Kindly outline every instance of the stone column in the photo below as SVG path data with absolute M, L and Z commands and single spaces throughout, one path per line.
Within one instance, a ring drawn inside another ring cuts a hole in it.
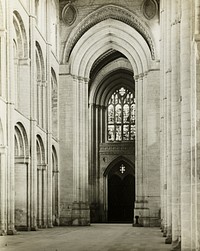
M 47 223 L 48 227 L 53 227 L 52 218 L 52 131 L 53 133 L 52 126 L 52 97 L 51 68 L 51 49 L 52 47 L 50 39 L 51 39 L 51 29 L 50 25 L 51 17 L 51 12 L 50 7 L 51 7 L 50 3 L 47 2 L 47 22 L 46 26 L 47 32 L 47 41 L 48 41 L 46 45 L 46 56 L 47 60 L 46 62 L 47 76 L 46 97 L 46 105 L 47 103 L 46 115 L 47 121 L 45 121 L 47 126 L 47 187 Z
M 46 130 L 48 129 L 47 124 L 48 126 L 48 115 L 47 117 L 46 109 L 48 109 L 47 106 L 48 108 L 47 103 L 47 82 L 45 79 L 42 83 L 41 90 L 41 94 L 42 102 L 41 107 L 42 105 L 41 110 L 41 119 L 42 125 L 41 123 L 42 129 L 43 127 L 45 131 Z
M 74 105 L 73 112 L 74 110 L 73 125 L 74 125 L 73 132 L 73 173 L 74 171 L 73 180 L 73 194 L 74 202 L 72 206 L 72 225 L 90 225 L 90 215 L 88 203 L 88 80 L 78 77 L 74 76 L 74 81 L 73 85 L 74 91 L 73 95 L 74 99 Z
M 171 11 L 172 15 L 171 28 L 171 65 L 172 69 L 171 78 L 171 91 L 172 113 L 172 125 L 171 129 L 172 137 L 172 250 L 180 250 L 180 213 L 181 215 L 180 208 L 180 178 L 181 168 L 180 170 L 181 162 L 181 135 L 180 104 L 180 95 L 181 97 L 180 88 L 180 77 L 179 68 L 180 62 L 179 58 L 180 52 L 180 36 L 179 38 L 180 30 L 180 23 L 179 6 L 177 1 L 171 0 Z
M 181 132 L 182 140 L 181 145 L 182 149 L 181 154 L 181 250 L 192 250 L 192 240 L 191 231 L 192 233 L 191 224 L 191 214 L 192 216 L 191 205 L 192 201 L 191 196 L 191 163 L 192 159 L 191 150 L 192 146 L 191 145 L 191 74 L 190 70 L 191 64 L 191 50 L 187 48 L 191 48 L 191 23 L 192 19 L 191 6 L 191 1 L 187 0 L 181 0 L 181 7 L 182 13 L 181 13 L 180 36 L 180 51 L 181 63 L 180 61 L 181 91 L 182 98 L 181 105 Z
M 96 106 L 96 131 L 95 129 L 96 133 L 96 142 L 95 147 L 96 151 L 95 156 L 95 201 L 96 205 L 98 204 L 99 200 L 99 150 L 100 134 L 100 122 L 99 124 L 100 116 L 101 106 L 97 105 Z
M 160 22 L 161 32 L 160 51 L 160 60 L 161 58 L 160 67 L 160 140 L 161 138 L 160 145 L 160 169 L 161 191 L 160 189 L 161 197 L 161 231 L 164 232 L 165 220 L 166 220 L 165 211 L 165 199 L 164 190 L 165 192 L 164 185 L 164 137 L 164 46 L 165 36 L 164 38 L 165 33 L 163 32 L 164 28 L 165 15 L 164 8 L 164 2 L 160 0 Z
M 7 192 L 6 185 L 7 187 L 6 180 L 7 175 L 6 170 L 6 148 L 2 146 L 1 148 L 0 146 L 0 235 L 6 235 L 7 231 L 7 216 L 7 200 L 6 195 L 7 197 Z
M 166 103 L 167 101 L 166 108 L 166 136 L 167 142 L 166 151 L 167 157 L 166 155 L 167 181 L 167 237 L 165 241 L 166 244 L 171 244 L 172 240 L 172 187 L 172 178 L 171 171 L 172 173 L 171 158 L 171 70 L 171 54 L 169 53 L 171 50 L 171 2 L 167 1 L 166 9 L 167 13 L 166 28 L 167 35 L 166 48 L 165 46 L 166 52 L 165 56 L 166 58 L 166 67 L 165 71 L 166 77 L 165 76 L 166 90 Z
M 106 111 L 107 107 L 103 105 L 101 105 L 100 108 L 100 113 L 99 117 L 100 127 L 99 125 L 100 136 L 99 140 L 101 141 L 98 141 L 102 143 L 104 142 L 108 139 L 105 138 L 107 137 L 107 133 L 105 129 L 106 127 Z
M 143 130 L 142 134 L 142 138 L 143 144 L 142 142 L 143 148 L 143 152 L 142 156 L 143 160 L 143 195 L 145 199 L 147 198 L 148 184 L 148 173 L 147 166 L 148 162 L 147 155 L 147 142 L 148 134 L 147 115 L 148 106 L 147 97 L 147 89 L 148 81 L 147 77 L 148 73 L 146 72 L 144 73 L 143 82 L 143 91 L 142 96 L 143 108 L 142 106 L 143 112 L 142 126 Z
M 143 76 L 142 74 L 137 77 L 139 78 L 135 78 L 135 82 L 136 102 L 136 164 L 136 203 L 142 203 L 143 201 L 143 155 L 142 157 L 143 149 L 143 143 L 142 139 L 143 135 L 143 129 L 142 125 L 143 121 L 143 97 L 142 99 L 143 91 Z
M 88 160 L 89 158 L 88 165 L 88 190 L 89 188 L 88 199 L 90 205 L 92 201 L 92 193 L 91 189 L 92 183 L 92 172 L 93 160 L 92 156 L 93 156 L 92 152 L 93 150 L 92 143 L 94 139 L 93 138 L 93 125 L 92 127 L 93 119 L 93 105 L 95 104 L 89 103 L 89 128 L 88 132 L 89 142 L 88 140 L 89 145 Z
M 48 180 L 47 165 L 45 164 L 43 164 L 42 169 L 42 227 L 45 228 L 48 226 L 48 219 L 47 215 L 48 211 L 47 207 L 48 205 L 47 206 L 48 200 L 48 189 L 47 184 L 48 186 L 47 178 Z
M 90 147 L 89 154 L 89 184 L 90 188 L 89 189 L 90 198 L 91 220 L 96 221 L 94 222 L 98 221 L 98 216 L 99 190 L 99 152 L 100 132 L 100 125 L 101 123 L 99 118 L 100 116 L 101 107 L 98 105 L 94 104 L 90 104 L 89 107 L 89 129 L 90 127 L 89 134 L 90 132 L 89 139 L 89 149 Z
M 5 147 L 7 139 L 6 140 L 6 136 L 4 140 L 4 137 L 7 133 L 3 131 L 4 134 L 0 141 L 1 146 L 0 147 L 0 236 L 2 235 L 6 235 L 7 233 L 7 212 L 8 214 L 7 207 L 7 156 L 7 148 Z M 8 83 L 6 80 L 6 74 L 7 74 L 4 70 L 4 61 L 6 60 L 7 46 L 6 42 L 7 36 L 6 31 L 7 30 L 4 29 L 0 30 L 0 53 L 1 51 L 0 60 L 0 73 L 1 77 L 0 84 L 0 96 L 1 96 L 6 100 L 7 95 L 6 90 Z M 5 100 L 4 108 L 4 110 L 2 105 L 1 108 L 1 112 L 5 114 L 6 115 L 6 108 L 7 110 L 6 102 Z M 6 116 L 5 117 L 5 122 L 7 122 L 6 120 Z M 2 121 L 2 116 L 1 118 L 1 123 Z
M 6 6 L 7 14 L 6 12 L 7 20 L 7 35 L 6 39 L 7 47 L 7 66 L 8 70 L 7 77 L 7 141 L 8 146 L 7 157 L 7 193 L 8 199 L 7 208 L 8 212 L 7 216 L 8 226 L 7 234 L 11 235 L 16 233 L 15 226 L 15 195 L 14 186 L 15 188 L 14 179 L 14 136 L 13 138 L 14 132 L 14 121 L 15 95 L 14 91 L 15 87 L 13 84 L 14 84 L 14 70 L 12 62 L 13 62 L 13 53 L 12 34 L 13 30 L 12 27 L 13 25 L 11 15 L 12 17 L 12 2 L 8 1 L 6 1 Z
M 170 164 L 170 156 L 168 156 L 170 148 L 170 132 L 168 129 L 170 125 L 168 122 L 168 118 L 170 115 L 170 99 L 168 102 L 169 90 L 170 85 L 168 76 L 171 70 L 169 67 L 170 61 L 168 50 L 169 50 L 170 26 L 170 16 L 169 1 L 163 1 L 162 4 L 163 11 L 162 14 L 162 21 L 163 19 L 161 30 L 161 34 L 163 34 L 162 39 L 162 59 L 161 58 L 162 64 L 162 93 L 163 104 L 162 108 L 163 116 L 161 119 L 163 119 L 163 134 L 162 132 L 163 138 L 163 151 L 162 155 L 163 161 L 163 170 L 162 168 L 163 176 L 163 183 L 162 181 L 163 189 L 163 237 L 167 237 L 167 231 L 169 232 L 170 218 L 170 182 L 169 184 L 170 178 L 170 172 L 171 166 L 167 166 Z
M 59 106 L 60 110 L 59 115 L 59 151 L 60 157 L 59 161 L 60 171 L 59 179 L 60 185 L 60 225 L 72 225 L 72 216 L 71 218 L 72 210 L 72 205 L 74 198 L 74 190 L 73 186 L 75 171 L 73 168 L 74 162 L 73 158 L 74 140 L 73 141 L 75 131 L 74 130 L 74 109 L 73 107 L 75 102 L 73 93 L 74 83 L 73 76 L 69 74 L 69 68 L 68 63 L 64 65 L 60 65 L 59 74 Z
M 1 76 L 0 91 L 0 95 L 5 98 L 6 96 L 6 84 L 3 84 L 3 80 L 7 79 L 6 78 L 6 72 L 4 71 L 4 67 L 2 67 L 3 63 L 6 58 L 6 45 L 7 47 L 6 42 L 6 31 L 7 30 L 3 29 L 1 30 L 0 31 L 0 49 L 1 53 L 0 58 L 0 72 Z
M 36 118 L 37 114 L 37 81 L 35 77 L 35 63 L 34 65 L 35 59 L 35 39 L 34 32 L 36 21 L 35 22 L 35 17 L 34 15 L 30 15 L 29 19 L 30 27 L 30 58 L 31 62 L 34 62 L 31 64 L 30 73 L 30 108 L 31 106 L 30 115 L 30 140 L 31 156 L 30 165 L 31 187 L 31 193 L 30 191 L 31 196 L 30 201 L 31 199 L 31 229 L 33 230 L 37 230 L 37 171 L 36 138 L 36 128 L 37 122 Z M 34 10 L 35 6 L 34 1 L 31 1 L 30 12 L 34 14 Z
M 143 226 L 149 226 L 150 222 L 149 221 L 149 209 L 147 205 L 147 200 L 145 200 L 144 187 L 145 187 L 144 178 L 144 158 L 143 133 L 144 128 L 143 127 L 144 120 L 143 111 L 144 113 L 143 104 L 143 87 L 144 83 L 143 82 L 144 74 L 139 74 L 141 75 L 135 76 L 135 87 L 136 109 L 136 124 L 135 155 L 135 162 L 136 166 L 135 170 L 136 184 L 136 197 L 134 213 L 135 216 L 139 216 L 139 223 Z
M 192 74 L 192 135 L 192 153 L 193 157 L 192 174 L 192 190 L 193 194 L 192 199 L 192 209 L 193 213 L 192 218 L 192 237 L 193 239 L 192 244 L 192 248 L 196 250 L 200 250 L 200 170 L 199 166 L 200 154 L 200 115 L 199 117 L 200 111 L 200 0 L 195 0 L 195 33 L 193 39 L 193 58 L 194 68 L 195 74 Z
M 42 188 L 42 168 L 41 164 L 37 166 L 37 216 L 36 214 L 37 220 L 37 225 L 40 229 L 41 228 L 43 224 L 42 219 L 42 206 L 43 202 L 42 191 L 43 193 Z
M 90 105 L 89 103 L 89 151 L 88 155 L 89 159 L 88 174 L 88 185 L 89 191 L 88 198 L 90 206 L 92 211 L 94 211 L 94 200 L 95 200 L 94 196 L 94 192 L 95 188 L 94 189 L 95 183 L 94 171 L 95 161 L 95 157 L 94 159 L 95 153 L 95 123 L 96 125 L 95 116 L 95 104 L 91 103 Z

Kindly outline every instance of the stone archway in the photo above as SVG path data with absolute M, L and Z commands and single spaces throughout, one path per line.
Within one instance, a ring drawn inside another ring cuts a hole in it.
M 15 137 L 14 135 L 15 143 L 15 226 L 17 230 L 29 230 L 30 228 L 29 212 L 30 210 L 29 204 L 30 200 L 30 180 L 29 159 L 28 140 L 26 131 L 24 127 L 21 123 L 18 122 L 15 126 Z
M 124 161 L 122 160 L 115 164 L 109 172 L 107 178 L 107 205 L 108 203 L 107 220 L 109 222 L 120 223 L 124 223 L 128 222 L 131 223 L 133 222 L 134 214 L 135 191 L 135 178 L 133 168 L 128 164 Z
M 103 222 L 116 223 L 133 223 L 134 211 L 134 207 L 136 195 L 135 176 L 135 168 L 134 161 L 122 155 L 117 157 L 107 165 L 103 174 L 103 183 L 101 184 L 101 188 L 103 191 L 103 196 L 102 200 L 103 200 L 102 210 L 100 212 L 101 216 Z M 131 154 L 129 157 L 132 158 Z
M 71 202 L 72 208 L 72 216 L 69 218 L 65 210 L 61 210 L 61 217 L 64 223 L 70 221 L 74 224 L 87 225 L 89 212 L 88 203 L 89 201 L 91 213 L 99 216 L 93 220 L 100 222 L 105 221 L 104 195 L 100 192 L 103 185 L 103 174 L 105 169 L 108 164 L 112 160 L 102 153 L 108 149 L 116 151 L 115 141 L 107 146 L 106 127 L 106 101 L 114 85 L 113 83 L 119 81 L 121 76 L 117 79 L 117 74 L 113 74 L 118 68 L 124 77 L 121 78 L 126 86 L 130 84 L 130 88 L 135 88 L 136 105 L 137 109 L 136 116 L 136 146 L 130 146 L 121 147 L 122 152 L 118 152 L 114 158 L 124 154 L 123 151 L 129 151 L 133 158 L 137 154 L 136 163 L 137 175 L 136 179 L 137 195 L 137 208 L 142 209 L 138 212 L 143 216 L 143 202 L 146 198 L 149 184 L 147 179 L 150 156 L 147 152 L 157 153 L 157 149 L 159 140 L 157 135 L 158 127 L 159 106 L 154 103 L 159 97 L 159 84 L 158 82 L 159 70 L 152 54 L 153 50 L 149 44 L 142 31 L 136 27 L 119 19 L 117 13 L 113 13 L 112 18 L 107 17 L 91 24 L 75 40 L 71 39 L 73 36 L 74 29 L 67 40 L 63 50 L 62 66 L 60 76 L 60 88 L 66 89 L 66 85 L 73 90 L 73 95 L 70 96 L 62 92 L 60 96 L 60 103 L 69 117 L 73 117 L 73 121 L 67 121 L 61 118 L 60 128 L 61 146 L 61 162 L 66 163 L 65 152 L 69 150 L 68 145 L 73 145 L 70 157 L 67 161 L 68 171 L 62 167 L 61 172 L 65 175 L 72 175 L 73 185 L 73 190 L 61 180 L 66 191 L 72 194 L 70 203 L 65 197 L 61 195 L 61 203 L 69 205 Z M 116 81 L 106 81 L 110 75 L 116 76 Z M 150 200 L 154 200 L 155 191 L 153 189 Z M 66 127 L 71 129 L 69 133 L 65 133 Z M 155 92 L 155 87 L 157 91 L 152 100 L 153 91 Z M 96 121 L 94 126 L 92 128 L 92 121 Z M 159 167 L 158 160 L 154 166 Z M 107 82 L 107 86 L 102 84 Z M 78 214 L 73 216 L 73 212 Z

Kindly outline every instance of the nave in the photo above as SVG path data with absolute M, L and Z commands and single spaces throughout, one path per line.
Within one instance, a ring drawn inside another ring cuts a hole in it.
M 171 245 L 164 244 L 164 238 L 163 238 L 159 228 L 155 227 L 154 228 L 134 227 L 130 224 L 93 224 L 89 227 L 56 227 L 52 229 L 40 229 L 39 231 L 31 232 L 21 232 L 17 235 L 13 236 L 5 236 L 0 239 L 0 250 L 3 251 L 76 251 L 99 251 L 101 250 L 108 251 L 164 251 L 171 250 Z

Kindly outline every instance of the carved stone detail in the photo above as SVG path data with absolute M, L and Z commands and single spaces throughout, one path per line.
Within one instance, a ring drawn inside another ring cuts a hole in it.
M 100 22 L 105 20 L 109 18 L 121 21 L 132 27 L 140 33 L 146 41 L 151 52 L 151 56 L 154 61 L 155 57 L 155 51 L 153 42 L 151 37 L 147 29 L 139 20 L 137 16 L 133 13 L 125 9 L 118 6 L 111 5 L 107 5 L 90 14 L 80 23 L 78 28 L 73 36 L 72 36 L 67 44 L 67 49 L 65 55 L 65 59 L 68 63 L 70 55 L 75 45 L 85 32 L 86 32 L 92 27 Z
M 129 143 L 128 143 L 122 142 L 124 143 L 101 143 L 100 146 L 100 155 L 106 155 L 119 154 L 117 153 L 124 154 L 134 154 L 135 150 L 135 147 L 133 142 Z
M 145 0 L 143 4 L 143 13 L 146 18 L 150 20 L 150 19 L 154 18 L 157 13 L 158 8 L 157 3 L 155 0 Z
M 75 6 L 70 3 L 72 2 L 70 2 L 66 5 L 65 6 L 62 11 L 62 19 L 65 24 L 69 26 L 70 26 L 75 22 L 77 15 L 77 11 L 75 7 L 73 7 Z

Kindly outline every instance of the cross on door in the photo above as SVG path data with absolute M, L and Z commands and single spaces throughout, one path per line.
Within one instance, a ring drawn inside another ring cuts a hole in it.
M 125 171 L 125 166 L 122 164 L 120 167 L 120 172 L 123 174 Z

